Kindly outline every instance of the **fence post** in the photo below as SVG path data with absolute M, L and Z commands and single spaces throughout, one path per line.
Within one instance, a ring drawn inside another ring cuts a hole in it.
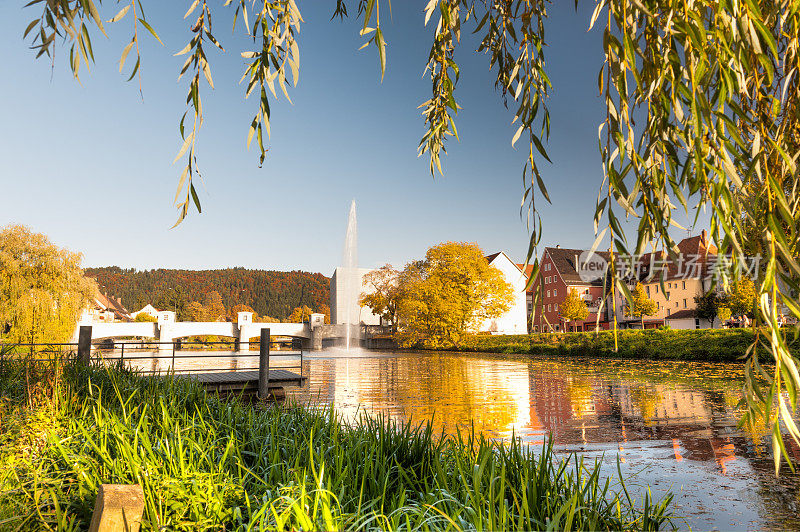
M 90 362 L 90 356 L 92 332 L 92 326 L 79 326 L 78 349 L 77 357 L 79 362 L 87 364 Z
M 259 370 L 258 393 L 259 399 L 266 399 L 269 392 L 269 367 L 270 345 L 270 328 L 262 328 L 260 332 L 259 357 Z

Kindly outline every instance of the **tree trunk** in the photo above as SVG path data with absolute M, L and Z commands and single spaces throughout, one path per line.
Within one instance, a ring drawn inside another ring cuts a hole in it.
M 644 314 L 641 315 L 641 320 L 642 330 L 646 329 L 645 328 L 644 319 Z

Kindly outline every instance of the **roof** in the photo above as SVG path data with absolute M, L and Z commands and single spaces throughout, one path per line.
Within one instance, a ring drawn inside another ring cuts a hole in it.
M 525 273 L 526 279 L 530 279 L 530 277 L 533 271 L 534 265 L 530 264 L 526 265 L 522 263 L 518 263 L 516 264 L 519 269 Z
M 99 294 L 95 296 L 95 303 L 103 310 L 110 311 L 115 314 L 115 316 L 121 319 L 130 319 L 130 313 L 122 304 L 120 299 L 116 299 L 103 294 Z
M 554 248 L 548 246 L 545 250 L 545 254 L 549 254 L 555 266 L 563 281 L 567 284 L 575 284 L 599 286 L 603 286 L 603 279 L 601 277 L 592 281 L 587 281 L 582 279 L 576 267 L 580 255 L 589 250 L 562 248 L 558 247 Z M 608 261 L 611 255 L 607 252 L 595 251 L 595 254 L 603 258 Z
M 683 239 L 677 246 L 679 254 L 684 262 L 672 260 L 665 251 L 643 254 L 639 262 L 638 278 L 643 281 L 647 279 L 652 267 L 664 268 L 667 274 L 664 280 L 695 278 L 704 275 L 710 258 L 716 256 L 717 248 L 707 241 L 706 232 L 702 231 L 699 235 Z M 603 286 L 603 277 L 590 281 L 583 280 L 576 267 L 579 257 L 589 250 L 555 247 L 546 247 L 544 253 L 550 255 L 556 269 L 564 282 L 569 285 Z M 594 251 L 596 255 L 610 262 L 612 253 L 608 251 Z M 691 274 L 694 269 L 698 270 L 696 275 L 687 275 L 687 270 Z M 657 282 L 659 278 L 653 275 L 652 282 Z
M 677 312 L 673 313 L 665 318 L 666 320 L 675 319 L 692 319 L 697 317 L 695 309 L 684 309 Z
M 518 264 L 509 258 L 508 255 L 501 251 L 492 254 L 485 257 L 488 263 L 492 263 L 498 256 L 502 255 L 506 257 L 506 259 L 520 271 L 520 273 L 523 273 L 522 267 Z
M 683 239 L 677 246 L 680 259 L 676 262 L 663 251 L 645 254 L 640 261 L 641 267 L 639 278 L 643 280 L 650 275 L 650 266 L 655 263 L 655 267 L 663 268 L 666 272 L 665 280 L 696 278 L 704 276 L 710 257 L 715 257 L 718 251 L 716 247 L 707 241 L 705 229 L 700 235 Z M 651 280 L 656 283 L 659 279 L 659 275 L 653 275 Z

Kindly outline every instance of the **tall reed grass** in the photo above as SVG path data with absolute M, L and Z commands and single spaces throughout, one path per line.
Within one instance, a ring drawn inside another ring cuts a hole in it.
M 0 530 L 85 530 L 100 483 L 138 483 L 143 487 L 146 501 L 142 530 L 337 530 L 346 529 L 427 530 L 543 530 L 656 529 L 672 526 L 667 513 L 670 496 L 656 503 L 649 495 L 636 502 L 623 490 L 615 494 L 611 481 L 602 477 L 596 464 L 587 465 L 579 458 L 557 459 L 550 444 L 535 453 L 517 441 L 498 443 L 470 433 L 447 438 L 433 432 L 429 424 L 417 425 L 363 416 L 355 424 L 345 424 L 332 410 L 291 404 L 268 406 L 208 395 L 199 385 L 169 377 L 143 377 L 122 368 L 102 369 L 69 364 L 60 367 L 6 360 L 0 369 Z

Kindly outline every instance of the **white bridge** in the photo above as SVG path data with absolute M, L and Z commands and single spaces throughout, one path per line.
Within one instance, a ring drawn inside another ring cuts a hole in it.
M 91 325 L 91 340 L 138 337 L 136 338 L 152 338 L 160 342 L 159 350 L 172 350 L 171 343 L 182 338 L 197 336 L 220 336 L 233 338 L 239 343 L 239 349 L 248 350 L 251 339 L 259 339 L 262 329 L 270 329 L 270 335 L 304 339 L 306 346 L 312 349 L 322 349 L 322 338 L 342 338 L 347 334 L 345 325 L 324 325 L 324 314 L 312 314 L 308 323 L 253 323 L 251 312 L 240 312 L 236 323 L 230 322 L 175 322 L 175 313 L 171 311 L 160 311 L 156 322 L 122 322 L 114 323 L 78 322 L 72 339 L 77 342 L 79 329 L 83 325 Z

